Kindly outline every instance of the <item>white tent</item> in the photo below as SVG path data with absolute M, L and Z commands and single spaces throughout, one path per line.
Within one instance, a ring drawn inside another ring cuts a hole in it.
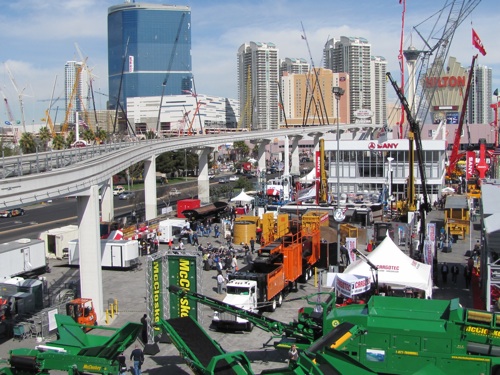
M 299 179 L 299 182 L 304 183 L 310 183 L 314 182 L 317 178 L 316 177 L 316 170 L 314 167 L 308 174 L 304 176 Z
M 432 271 L 431 266 L 414 260 L 402 252 L 389 236 L 387 236 L 377 248 L 367 256 L 371 263 L 378 267 L 378 277 L 379 285 L 384 284 L 390 286 L 408 287 L 426 291 L 426 297 L 432 297 Z M 363 259 L 359 259 L 352 263 L 345 269 L 344 273 L 369 276 L 372 279 L 372 272 L 370 267 Z
M 251 196 L 245 193 L 243 188 L 243 190 L 237 196 L 231 199 L 232 202 L 250 202 L 254 200 L 254 197 Z

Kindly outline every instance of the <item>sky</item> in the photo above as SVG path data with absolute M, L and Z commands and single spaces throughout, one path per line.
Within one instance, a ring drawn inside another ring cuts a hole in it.
M 237 51 L 242 44 L 248 42 L 273 42 L 279 50 L 279 58 L 302 57 L 315 67 L 322 67 L 322 50 L 327 40 L 344 36 L 364 37 L 371 43 L 372 55 L 385 57 L 388 62 L 388 70 L 399 83 L 400 79 L 398 56 L 400 45 L 403 5 L 397 0 L 317 0 L 308 2 L 296 0 L 232 0 L 218 1 L 196 0 L 180 0 L 171 4 L 191 6 L 192 27 L 192 64 L 196 89 L 199 94 L 227 97 L 237 99 Z M 79 60 L 77 45 L 95 76 L 94 87 L 97 109 L 105 109 L 108 90 L 107 71 L 107 13 L 109 7 L 124 2 L 108 0 L 20 0 L 14 1 L 0 0 L 0 87 L 8 102 L 15 119 L 21 120 L 19 95 L 23 100 L 26 125 L 41 123 L 53 92 L 53 98 L 64 97 L 64 64 L 70 60 Z M 479 55 L 477 64 L 493 68 L 493 90 L 500 86 L 500 51 L 496 29 L 500 12 L 500 0 L 475 0 L 480 3 L 455 32 L 449 56 L 455 56 L 463 66 L 469 66 L 473 55 L 479 52 L 472 46 L 471 27 L 475 29 L 487 52 L 486 56 Z M 423 38 L 430 38 L 429 45 L 436 45 L 435 36 L 442 33 L 431 29 L 436 25 L 436 13 L 453 0 L 406 0 L 406 10 L 403 47 L 424 48 Z M 54 103 L 53 108 L 59 107 L 57 123 L 64 117 L 64 100 Z M 8 119 L 5 101 L 0 108 L 0 126 Z M 387 85 L 388 98 L 395 98 L 392 87 Z M 143 3 L 162 4 L 166 1 L 149 0 Z M 7 71 L 12 73 L 17 89 L 17 93 Z M 51 118 L 55 118 L 55 108 Z M 460 3 L 465 0 L 454 0 Z

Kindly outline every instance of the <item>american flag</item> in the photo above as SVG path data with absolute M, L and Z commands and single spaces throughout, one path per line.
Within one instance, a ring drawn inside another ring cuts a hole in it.
M 89 128 L 87 124 L 82 120 L 79 120 L 78 125 L 81 126 L 82 126 L 86 129 L 87 129 Z

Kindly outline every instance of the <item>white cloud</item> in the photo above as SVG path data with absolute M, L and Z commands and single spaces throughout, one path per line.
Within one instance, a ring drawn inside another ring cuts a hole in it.
M 237 98 L 236 55 L 241 44 L 251 41 L 273 42 L 277 45 L 281 57 L 304 57 L 310 62 L 312 56 L 316 68 L 322 66 L 322 49 L 328 38 L 344 36 L 357 36 L 366 38 L 372 44 L 372 54 L 386 57 L 389 70 L 397 76 L 402 7 L 397 0 L 386 0 L 379 2 L 371 0 L 359 0 L 354 2 L 323 0 L 308 2 L 293 0 L 227 0 L 223 2 L 209 2 L 202 0 L 193 0 L 182 3 L 192 7 L 192 47 L 193 71 L 197 92 Z M 0 17 L 0 32 L 2 43 L 1 62 L 7 61 L 19 85 L 33 96 L 24 98 L 27 123 L 42 118 L 47 104 L 36 100 L 50 98 L 55 76 L 59 78 L 55 96 L 62 95 L 64 67 L 66 61 L 79 58 L 74 45 L 76 41 L 97 77 L 94 83 L 95 90 L 107 93 L 107 14 L 109 6 L 121 4 L 121 0 L 17 0 L 3 5 Z M 500 51 L 496 48 L 497 40 L 496 26 L 500 7 L 499 1 L 482 2 L 457 30 L 450 53 L 464 65 L 469 65 L 472 55 L 478 52 L 471 45 L 471 21 L 480 36 L 488 53 L 486 57 L 479 56 L 479 64 L 493 67 L 494 87 L 500 87 Z M 412 27 L 432 15 L 442 4 L 433 0 L 407 0 L 405 47 L 412 41 L 418 49 L 424 44 Z M 17 116 L 20 111 L 17 98 L 3 64 L 0 68 L 0 84 Z M 305 41 L 301 39 L 303 23 L 311 51 L 310 57 Z M 99 108 L 104 108 L 106 97 L 96 94 Z M 5 119 L 5 107 L 0 107 L 0 120 Z M 149 3 L 164 3 L 164 0 L 148 0 Z M 59 118 L 64 102 L 59 102 Z M 422 24 L 421 29 L 428 30 L 430 26 Z

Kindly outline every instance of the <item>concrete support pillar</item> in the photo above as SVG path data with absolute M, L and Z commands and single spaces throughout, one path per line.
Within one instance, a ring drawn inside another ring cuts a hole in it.
M 149 220 L 153 219 L 157 217 L 157 199 L 156 176 L 156 157 L 152 155 L 152 157 L 144 161 L 144 190 L 145 212 L 145 220 Z
M 198 191 L 198 198 L 201 202 L 201 204 L 205 204 L 209 203 L 210 199 L 209 183 L 208 172 L 208 156 L 214 149 L 210 147 L 207 147 L 197 152 L 199 159 Z
M 299 136 L 296 137 L 292 137 L 291 154 L 291 161 L 290 174 L 293 175 L 300 175 L 300 164 L 299 145 L 299 141 L 303 138 Z
M 257 155 L 258 167 L 259 171 L 264 171 L 262 170 L 267 169 L 266 162 L 266 148 L 267 146 L 270 142 L 270 140 L 264 139 L 259 141 L 258 146 L 258 157 Z
M 113 188 L 113 179 L 109 178 L 107 182 L 101 187 L 101 220 L 105 222 L 111 222 L 114 218 L 114 211 Z
M 98 323 L 103 317 L 104 310 L 103 300 L 102 279 L 100 235 L 99 224 L 99 206 L 98 197 L 99 193 L 97 185 L 93 185 L 85 192 L 77 196 L 77 209 L 79 233 L 78 237 L 79 243 L 80 271 L 80 276 L 81 296 L 84 298 L 91 298 L 97 315 Z
M 283 175 L 285 176 L 289 176 L 290 174 L 290 152 L 289 137 L 286 135 L 284 139 L 284 166 Z

